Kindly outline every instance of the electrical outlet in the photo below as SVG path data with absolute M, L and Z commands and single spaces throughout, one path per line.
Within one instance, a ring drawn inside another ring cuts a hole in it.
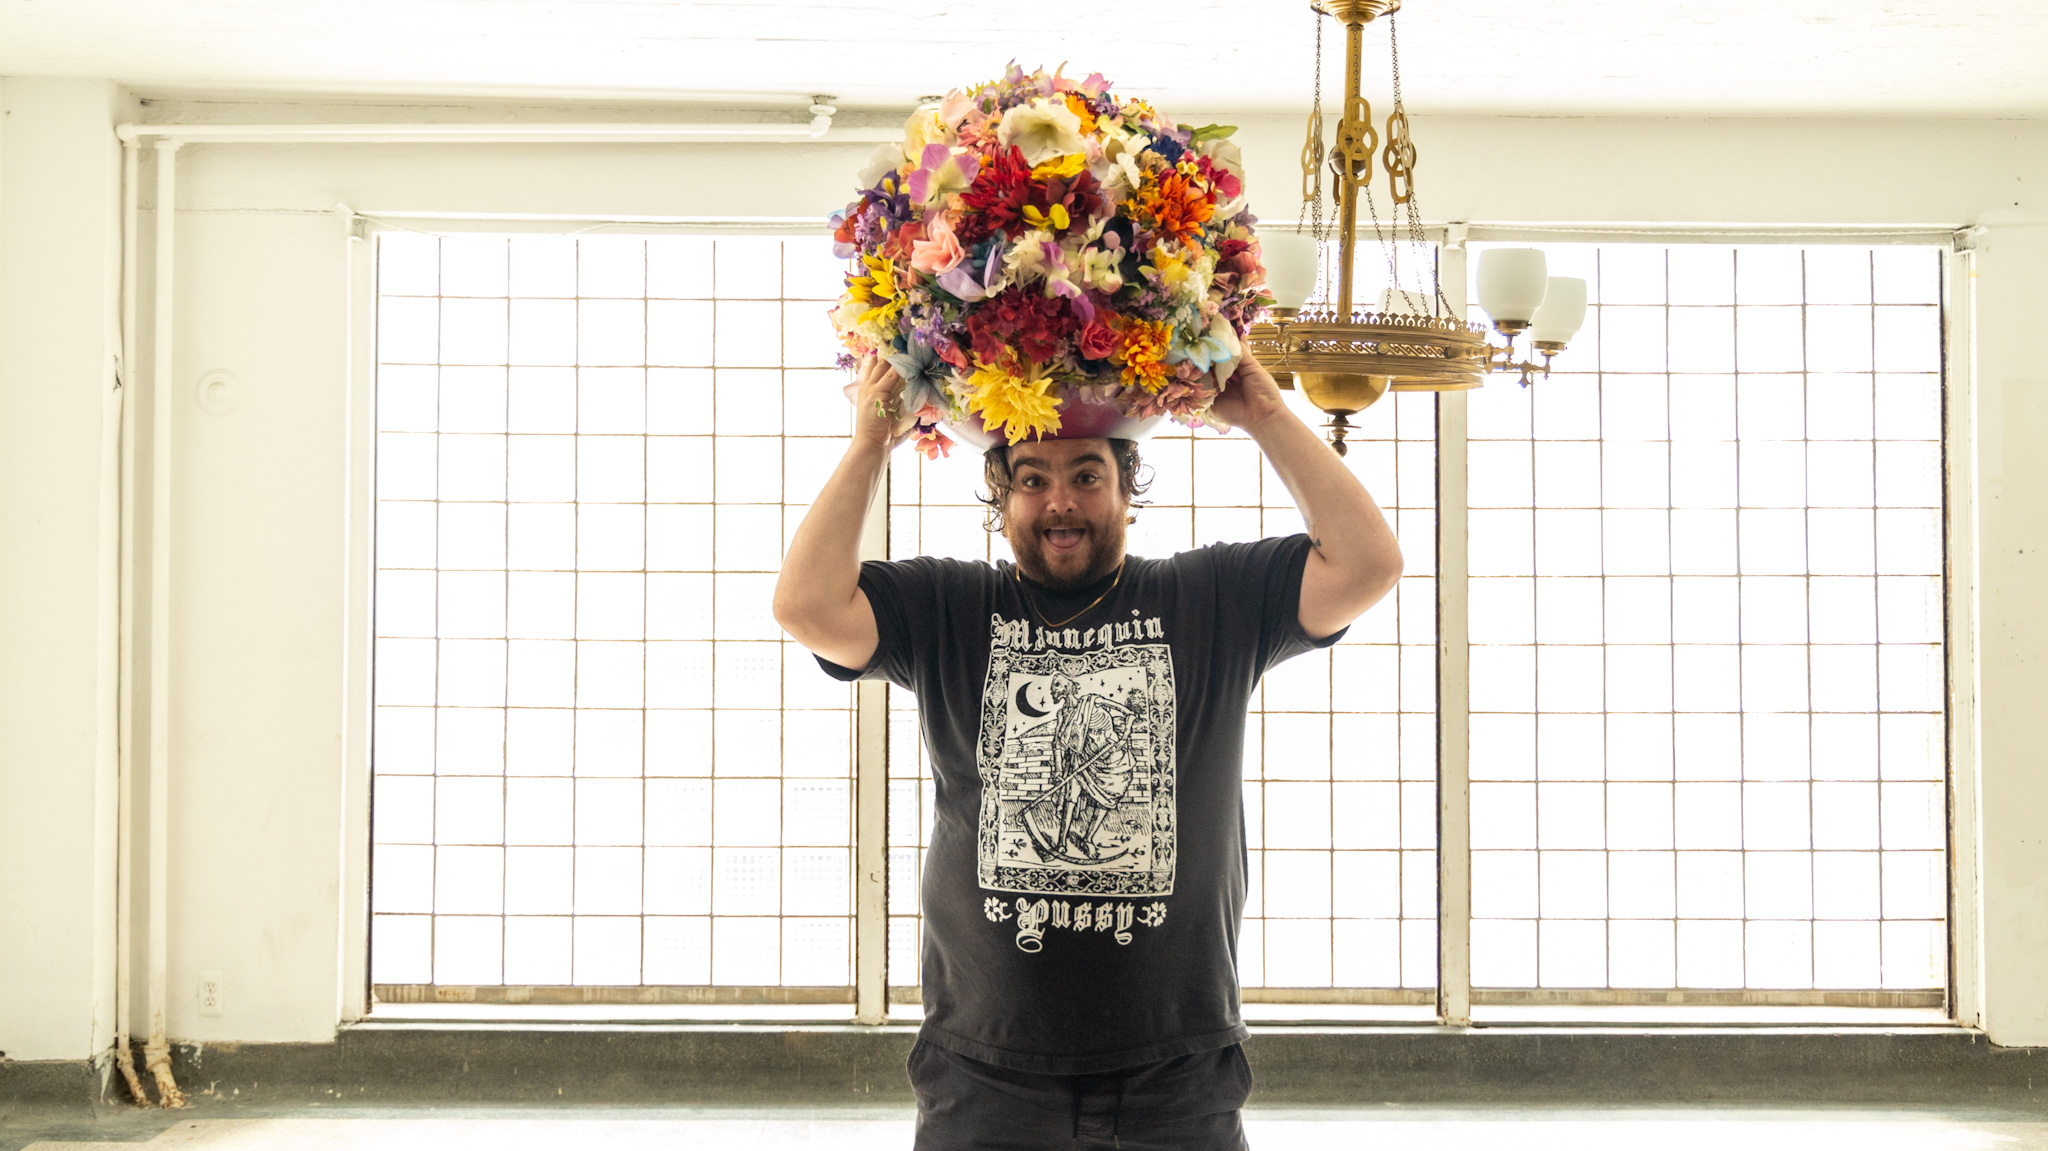
M 220 971 L 200 971 L 198 975 L 198 1015 L 203 1016 L 221 1016 L 223 1012 L 223 979 Z

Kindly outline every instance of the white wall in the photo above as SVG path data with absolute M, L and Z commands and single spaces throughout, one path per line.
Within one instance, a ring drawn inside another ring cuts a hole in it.
M 740 146 L 568 145 L 291 146 L 191 145 L 180 154 L 178 387 L 217 367 L 237 373 L 247 396 L 237 413 L 213 418 L 181 398 L 177 411 L 171 1035 L 194 1040 L 305 1040 L 333 1035 L 342 967 L 344 667 L 346 428 L 346 231 L 328 209 L 341 199 L 361 210 L 608 215 L 821 216 L 839 204 L 867 145 Z M 2048 838 L 2037 827 L 2048 793 L 2032 749 L 2048 746 L 2048 710 L 2032 706 L 2048 676 L 2032 662 L 2048 639 L 2048 400 L 2030 336 L 2048 310 L 2048 210 L 2026 190 L 2048 186 L 2048 124 L 2000 122 L 1417 119 L 1421 190 L 1430 218 L 1486 222 L 1787 223 L 1878 226 L 1987 224 L 1977 284 L 1981 510 L 1984 880 L 1986 1020 L 1997 1042 L 2048 1045 Z M 1293 219 L 1300 127 L 1294 119 L 1256 118 L 1244 128 L 1254 200 L 1274 218 Z M 91 548 L 46 524 L 21 537 L 64 576 L 35 574 L 31 591 L 67 589 Z M 0 702 L 44 743 L 72 750 L 66 709 Z M 18 1029 L 42 1051 L 79 1058 L 91 1050 L 83 1032 L 40 1017 Z M 199 1019 L 189 991 L 201 967 L 226 973 L 228 1013 Z M 54 501 L 90 509 L 91 466 L 73 458 L 70 436 Z M 61 983 L 15 948 L 0 948 L 0 988 Z M 32 892 L 31 911 L 82 940 L 87 930 L 69 900 Z M 56 690 L 9 648 L 0 652 L 0 683 Z M 68 653 L 90 619 L 71 611 L 43 646 Z M 0 782 L 13 795 L 26 771 L 8 725 Z M 0 290 L 9 301 L 38 289 L 0 267 Z M 39 812 L 41 835 L 89 858 Z M 65 829 L 88 826 L 89 811 L 63 807 Z M 7 596 L 0 621 L 32 620 Z M 25 517 L 0 489 L 0 515 Z M 60 855 L 33 855 L 39 875 Z M 0 424 L 0 447 L 18 435 Z
M 0 80 L 0 878 L 0 1049 L 10 1058 L 81 1058 L 104 1048 L 112 1037 L 113 777 L 96 758 L 96 616 L 102 411 L 111 376 L 110 288 L 118 248 L 119 152 L 111 133 L 116 91 L 101 81 Z

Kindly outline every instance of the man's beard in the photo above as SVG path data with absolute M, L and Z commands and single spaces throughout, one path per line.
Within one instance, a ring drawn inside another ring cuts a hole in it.
M 1024 576 L 1053 592 L 1066 592 L 1083 588 L 1109 574 L 1124 560 L 1127 521 L 1121 512 L 1113 512 L 1096 522 L 1070 515 L 1048 515 L 1029 525 L 1009 524 L 1004 528 L 1019 569 Z M 1078 528 L 1085 532 L 1081 547 L 1067 556 L 1049 556 L 1044 532 L 1057 528 Z M 1049 560 L 1061 563 L 1056 572 Z M 1083 561 L 1074 565 L 1074 557 Z

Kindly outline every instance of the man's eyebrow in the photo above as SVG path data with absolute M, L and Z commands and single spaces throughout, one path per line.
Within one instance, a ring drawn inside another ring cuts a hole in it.
M 1043 457 L 1033 455 L 1017 456 L 1012 463 L 1013 470 L 1026 467 L 1034 467 L 1043 471 L 1054 471 L 1053 465 Z M 1087 463 L 1106 466 L 1108 460 L 1100 454 L 1095 452 L 1088 452 L 1068 460 L 1068 469 Z

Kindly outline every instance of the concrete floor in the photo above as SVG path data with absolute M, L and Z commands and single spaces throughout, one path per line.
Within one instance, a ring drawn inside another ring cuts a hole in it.
M 908 1151 L 912 1116 L 901 1108 L 564 1108 L 391 1108 L 297 1109 L 266 1114 L 208 1117 L 132 1111 L 34 1122 L 17 1113 L 0 1119 L 0 1151 L 133 1151 L 140 1147 L 203 1151 L 538 1151 L 564 1148 L 599 1151 L 787 1151 L 824 1147 L 838 1151 Z M 1390 1106 L 1375 1109 L 1249 1109 L 1246 1122 L 1252 1145 L 1262 1151 L 1495 1151 L 1506 1146 L 1524 1151 L 1811 1151 L 2048 1151 L 2048 1113 L 1927 1109 L 1711 1108 L 1536 1109 L 1506 1106 L 1445 1108 Z

